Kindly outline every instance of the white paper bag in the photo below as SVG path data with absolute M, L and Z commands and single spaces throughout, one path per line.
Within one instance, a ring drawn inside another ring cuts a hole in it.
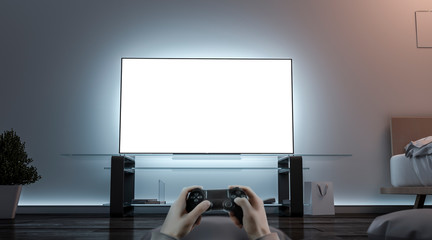
M 333 186 L 332 182 L 305 182 L 304 191 L 305 207 L 304 212 L 308 215 L 335 215 L 334 202 Z

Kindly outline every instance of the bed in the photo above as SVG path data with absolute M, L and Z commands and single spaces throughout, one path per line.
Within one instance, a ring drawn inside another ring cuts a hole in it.
M 392 156 L 390 160 L 390 174 L 392 187 L 387 187 L 381 188 L 381 193 L 386 194 L 403 194 L 416 195 L 416 201 L 413 208 L 423 208 L 426 195 L 432 194 L 432 155 L 426 155 L 410 158 L 405 156 L 405 146 L 409 143 L 432 135 L 432 117 L 393 117 L 391 120 L 391 138 Z

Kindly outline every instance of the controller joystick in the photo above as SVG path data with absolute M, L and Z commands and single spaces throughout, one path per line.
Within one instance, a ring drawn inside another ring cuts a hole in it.
M 191 190 L 188 195 L 186 201 L 186 211 L 189 212 L 193 210 L 198 204 L 205 200 L 211 201 L 211 205 L 207 211 L 216 210 L 223 210 L 228 212 L 232 212 L 234 215 L 240 222 L 242 225 L 243 213 L 241 207 L 237 205 L 233 200 L 238 197 L 247 198 L 246 193 L 242 189 L 235 187 L 237 188 L 218 190 L 205 190 L 198 188 Z

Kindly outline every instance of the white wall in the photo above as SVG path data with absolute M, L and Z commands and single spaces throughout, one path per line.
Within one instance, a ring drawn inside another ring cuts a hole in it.
M 352 157 L 305 157 L 305 166 L 310 168 L 305 174 L 305 180 L 320 180 L 333 181 L 335 189 L 335 203 L 339 205 L 412 204 L 412 197 L 379 194 L 380 186 L 390 186 L 389 173 L 390 141 L 389 120 L 393 115 L 414 116 L 431 116 L 430 101 L 432 50 L 416 48 L 414 11 L 432 9 L 432 2 L 424 0 L 405 1 L 401 0 L 329 0 L 325 1 L 231 0 L 140 1 L 134 0 L 54 1 L 6 0 L 0 2 L 0 84 L 0 131 L 14 128 L 27 144 L 28 152 L 43 177 L 38 183 L 25 187 L 20 201 L 21 205 L 101 204 L 109 201 L 109 171 L 102 168 L 109 166 L 109 157 L 63 157 L 63 153 L 116 153 L 118 149 L 120 57 L 288 57 L 293 59 L 294 84 L 295 146 L 296 153 L 348 153 Z M 265 197 L 275 194 L 274 177 L 262 173 L 263 182 L 256 182 L 256 174 L 246 174 L 244 181 Z M 188 184 L 196 179 L 173 174 L 167 181 L 167 199 L 174 199 L 183 183 Z M 145 184 L 138 178 L 138 197 L 154 197 L 158 175 L 148 181 L 152 187 L 144 191 Z M 198 178 L 197 184 L 216 188 L 218 179 L 225 176 L 218 173 L 215 177 Z

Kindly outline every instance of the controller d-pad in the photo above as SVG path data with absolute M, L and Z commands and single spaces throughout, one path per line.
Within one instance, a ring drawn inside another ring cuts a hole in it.
M 201 197 L 202 199 L 202 197 L 201 193 L 197 192 L 194 193 L 189 197 L 193 198 L 197 198 Z

